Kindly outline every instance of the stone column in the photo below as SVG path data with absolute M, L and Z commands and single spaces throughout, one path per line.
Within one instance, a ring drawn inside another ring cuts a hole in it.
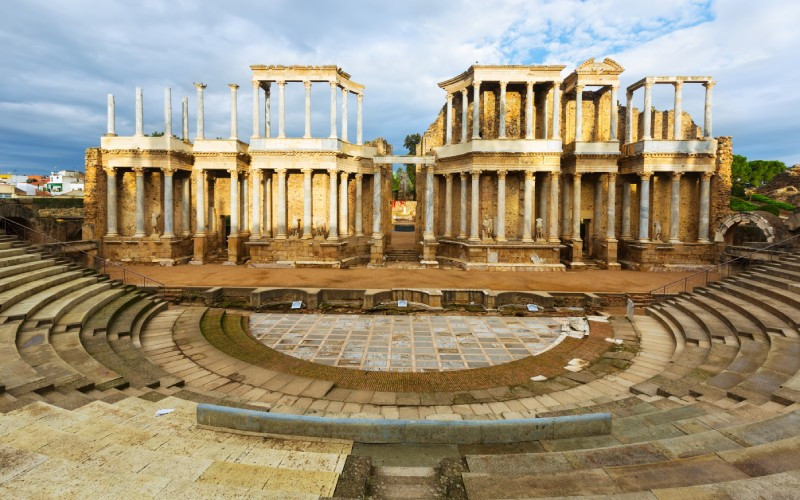
M 642 242 L 649 242 L 650 208 L 650 182 L 652 174 L 650 173 L 640 173 L 640 190 L 639 188 L 640 200 L 639 229 L 639 240 Z
M 196 87 L 197 97 L 197 106 L 196 129 L 196 139 L 204 139 L 204 90 L 206 87 L 206 85 L 202 83 L 195 83 L 194 86 Z
M 674 107 L 673 140 L 682 140 L 682 82 L 677 80 L 674 84 L 675 93 L 674 96 Z
M 626 94 L 626 117 L 625 140 L 625 144 L 633 142 L 633 129 L 632 125 L 633 115 L 632 103 L 633 91 L 627 89 Z
M 172 238 L 175 236 L 174 231 L 174 201 L 173 178 L 175 170 L 172 168 L 161 168 L 164 177 L 163 212 L 164 231 L 161 238 Z
M 673 172 L 672 177 L 671 189 L 670 218 L 670 226 L 669 239 L 670 243 L 679 243 L 680 209 L 680 186 L 681 172 Z
M 273 234 L 272 215 L 273 215 L 272 206 L 272 173 L 265 172 L 264 189 L 264 237 L 268 238 L 272 238 Z
M 238 169 L 234 168 L 229 169 L 230 177 L 230 233 L 229 237 L 238 237 L 240 230 L 240 208 L 239 197 L 240 193 L 239 182 L 239 176 Z
M 541 218 L 543 222 L 543 237 L 546 237 L 548 229 L 547 197 L 548 191 L 548 185 L 547 174 L 545 173 L 541 175 L 540 183 L 534 183 L 534 188 L 538 188 L 538 193 L 536 196 L 539 205 L 538 210 L 538 218 Z
M 460 91 L 461 95 L 462 112 L 461 127 L 461 143 L 465 143 L 467 140 L 468 109 L 468 90 L 469 89 L 465 88 Z
M 571 206 L 570 189 L 570 183 L 571 181 L 567 175 L 564 175 L 561 190 L 561 237 L 566 239 L 572 235 L 571 230 L 572 227 L 570 213 L 571 215 L 570 204 Z
M 182 140 L 185 142 L 189 140 L 189 123 L 188 106 L 189 104 L 188 97 L 182 97 Z
M 107 131 L 106 136 L 116 136 L 115 127 L 115 103 L 113 94 L 107 94 Z
M 528 243 L 533 241 L 531 233 L 532 217 L 533 193 L 535 180 L 533 171 L 524 171 L 524 189 L 523 212 L 523 230 L 522 241 Z
M 480 218 L 480 171 L 476 170 L 471 173 L 472 177 L 471 194 L 471 213 L 470 236 L 469 240 L 475 242 L 480 241 L 480 234 L 479 230 Z
M 191 236 L 190 222 L 191 214 L 191 177 L 184 177 L 182 183 L 182 192 L 181 209 L 182 213 L 181 234 L 183 237 L 187 237 Z
M 428 165 L 426 169 L 425 212 L 425 222 L 423 239 L 428 241 L 435 240 L 434 227 L 434 209 L 435 205 L 434 194 L 434 182 L 433 165 Z
M 144 136 L 143 127 L 143 102 L 142 89 L 139 87 L 136 88 L 135 115 L 135 136 L 140 137 Z
M 372 239 L 379 239 L 383 237 L 382 228 L 382 217 L 381 174 L 381 170 L 378 166 L 373 175 L 373 222 Z
M 312 238 L 312 206 L 313 202 L 312 191 L 312 168 L 305 168 L 303 171 L 304 178 L 303 191 L 304 198 L 303 209 L 303 230 L 302 239 L 308 239 Z
M 550 221 L 549 240 L 552 243 L 559 243 L 558 232 L 558 221 L 557 212 L 558 204 L 559 178 L 556 173 L 549 173 L 550 199 L 550 212 L 549 223 Z
M 631 219 L 630 188 L 631 184 L 623 178 L 622 191 L 622 216 L 621 239 L 631 239 Z
M 207 212 L 206 204 L 205 200 L 207 195 L 205 185 L 205 180 L 206 174 L 205 170 L 200 169 L 195 170 L 196 180 L 196 227 L 195 236 L 205 236 L 206 232 L 206 224 L 205 219 Z
M 560 92 L 560 86 L 561 82 L 554 82 L 553 91 L 553 116 L 552 135 L 552 139 L 556 140 L 560 139 L 560 117 L 561 103 L 559 94 Z
M 603 180 L 602 176 L 598 176 L 594 184 L 593 218 L 594 220 L 593 235 L 592 239 L 593 241 L 601 239 L 602 225 L 602 200 Z
M 614 84 L 611 88 L 611 104 L 610 115 L 611 113 L 610 122 L 610 140 L 614 141 L 618 139 L 618 135 L 617 131 L 618 127 L 618 104 L 617 100 L 618 86 Z
M 349 174 L 346 172 L 340 172 L 340 182 L 339 186 L 340 190 L 339 203 L 339 233 L 340 237 L 349 237 L 349 197 L 348 186 Z
M 712 90 L 715 84 L 713 80 L 704 84 L 705 90 L 704 119 L 704 138 L 712 138 Z
M 336 82 L 331 81 L 333 82 L 329 82 L 330 86 L 330 133 L 329 138 L 333 139 L 337 139 L 337 113 L 336 94 L 337 86 Z
M 608 181 L 607 186 L 606 237 L 606 241 L 616 241 L 615 225 L 616 219 L 615 210 L 616 198 L 616 183 L 617 173 L 610 173 L 606 176 Z
M 280 168 L 276 171 L 278 184 L 277 193 L 277 232 L 276 239 L 287 239 L 287 209 L 286 186 L 286 176 L 287 172 L 285 168 Z
M 363 199 L 363 174 L 357 173 L 355 176 L 355 193 L 356 197 L 355 204 L 354 227 L 356 236 L 359 237 L 363 236 L 363 213 L 362 209 Z
M 498 138 L 502 139 L 506 138 L 506 95 L 507 81 L 500 81 L 499 112 L 499 133 Z
M 279 91 L 279 123 L 278 138 L 285 138 L 285 83 L 287 82 L 281 80 L 277 82 Z
M 480 139 L 480 88 L 481 82 L 476 80 L 473 84 L 473 129 L 472 138 L 473 140 Z
M 238 140 L 238 125 L 237 102 L 237 90 L 239 87 L 237 84 L 233 83 L 229 84 L 230 90 L 230 102 L 231 106 L 230 115 L 230 140 Z
M 118 236 L 118 232 L 117 185 L 116 169 L 113 167 L 108 167 L 104 169 L 107 177 L 107 231 L 106 236 L 114 237 Z
M 256 168 L 251 170 L 250 175 L 250 182 L 252 193 L 252 213 L 250 219 L 250 225 L 251 230 L 250 240 L 257 240 L 261 239 L 261 223 L 262 219 L 261 212 L 262 204 L 261 200 L 262 180 L 262 171 Z
M 458 239 L 464 239 L 467 237 L 467 218 L 466 214 L 467 202 L 467 173 L 463 172 L 459 173 L 460 179 L 460 221 Z M 462 123 L 466 124 L 466 120 Z
M 135 174 L 135 232 L 134 237 L 139 238 L 145 237 L 145 194 L 144 169 L 140 167 L 134 167 L 133 170 Z
M 304 138 L 311 138 L 311 89 L 312 83 L 309 79 L 304 81 L 305 95 L 305 109 L 304 132 Z
M 168 139 L 172 137 L 173 128 L 172 127 L 172 117 L 171 94 L 171 88 L 165 88 L 164 103 L 164 136 L 168 138 Z
M 248 182 L 249 178 L 249 172 L 243 172 L 240 187 L 240 209 L 241 213 L 240 224 L 240 232 L 247 232 L 250 222 L 250 210 Z
M 709 243 L 710 203 L 710 181 L 713 174 L 707 172 L 702 174 L 700 190 L 700 201 L 698 239 L 698 243 Z
M 252 80 L 252 119 L 253 131 L 251 139 L 256 139 L 260 138 L 261 129 L 260 122 L 260 108 L 259 104 L 260 96 L 260 82 L 256 80 Z
M 575 121 L 575 141 L 578 142 L 583 140 L 582 131 L 582 97 L 584 86 L 580 85 L 575 86 L 576 98 Z
M 497 217 L 496 240 L 499 242 L 506 242 L 505 231 L 505 217 L 506 195 L 506 176 L 507 172 L 504 170 L 500 170 L 497 172 L 498 182 Z
M 446 96 L 446 113 L 445 117 L 446 131 L 445 144 L 452 144 L 452 102 L 453 94 L 448 92 Z
M 572 205 L 572 234 L 571 239 L 574 241 L 582 241 L 580 233 L 581 213 L 581 174 L 578 173 L 573 174 L 572 189 L 573 204 Z
M 547 118 L 548 114 L 548 100 L 550 97 L 551 92 L 556 92 L 552 89 L 547 93 L 542 100 L 542 111 L 544 119 L 543 118 L 542 137 L 543 139 L 547 139 L 550 137 L 549 134 L 548 122 Z M 554 89 L 555 87 L 555 81 L 554 83 Z
M 329 234 L 328 239 L 333 241 L 338 240 L 338 199 L 337 176 L 337 171 L 334 169 L 329 169 Z
M 647 140 L 652 139 L 652 83 L 646 80 L 644 87 L 644 102 L 643 111 L 644 115 L 643 122 L 643 140 Z
M 535 138 L 533 114 L 533 99 L 534 95 L 533 90 L 534 82 L 528 81 L 530 82 L 526 82 L 526 101 L 525 106 L 526 123 L 525 127 L 526 131 L 525 138 L 530 140 Z
M 271 138 L 271 86 L 270 82 L 265 82 L 264 85 L 265 98 L 264 119 L 265 117 L 264 136 L 266 138 Z
M 448 238 L 452 238 L 452 184 L 453 178 L 452 174 L 445 174 L 445 223 L 444 237 Z
M 341 105 L 342 117 L 342 123 L 341 140 L 344 142 L 348 142 L 348 96 L 349 92 L 346 88 L 342 88 L 342 101 Z
M 357 145 L 363 145 L 363 93 L 358 93 L 357 96 Z

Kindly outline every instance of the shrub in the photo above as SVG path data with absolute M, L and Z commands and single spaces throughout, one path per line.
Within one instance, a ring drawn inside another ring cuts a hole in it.
M 787 203 L 772 199 L 764 195 L 758 194 L 753 194 L 750 198 L 751 201 L 753 201 L 771 206 L 777 207 L 777 208 L 789 211 L 794 211 L 795 207 L 792 205 Z
M 735 197 L 731 197 L 730 208 L 735 211 L 750 211 L 759 210 L 760 208 L 759 206 L 740 198 Z

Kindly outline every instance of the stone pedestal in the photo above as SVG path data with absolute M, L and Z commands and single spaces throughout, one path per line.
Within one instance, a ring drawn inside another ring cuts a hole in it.
M 437 241 L 423 241 L 423 255 L 422 259 L 420 263 L 423 267 L 428 268 L 439 268 L 439 263 L 436 257 L 437 249 L 439 245 Z
M 228 257 L 224 265 L 238 265 L 244 255 L 243 249 L 244 241 L 248 238 L 244 237 L 231 235 L 228 238 Z
M 370 240 L 370 258 L 369 267 L 384 267 L 385 263 L 384 257 L 385 251 L 385 238 L 381 237 L 382 238 L 375 238 Z
M 189 264 L 200 265 L 204 263 L 206 259 L 207 251 L 207 237 L 204 235 L 196 235 L 193 239 L 193 257 Z
M 605 240 L 603 243 L 603 248 L 602 257 L 605 263 L 605 267 L 608 269 L 620 269 L 621 265 L 617 261 L 618 246 L 618 242 L 615 238 L 614 240 Z
M 572 269 L 577 269 L 584 268 L 585 264 L 582 260 L 583 241 L 579 238 L 573 238 L 567 248 L 568 254 L 569 267 Z

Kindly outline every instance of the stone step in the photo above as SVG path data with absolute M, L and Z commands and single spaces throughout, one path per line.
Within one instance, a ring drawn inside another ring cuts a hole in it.
M 25 283 L 41 278 L 57 274 L 66 270 L 67 266 L 55 266 L 53 260 L 37 260 L 33 261 L 6 267 L 0 269 L 0 291 L 5 291 Z
M 785 303 L 761 293 L 758 289 L 752 287 L 744 288 L 733 282 L 725 282 L 719 284 L 719 289 L 724 290 L 730 294 L 742 300 L 751 302 L 753 306 L 753 314 L 759 317 L 763 323 L 768 328 L 776 328 L 783 330 L 782 326 L 791 331 L 793 330 L 795 335 L 797 334 L 797 328 L 800 323 L 800 310 L 786 307 Z
M 706 290 L 700 290 L 691 295 L 687 296 L 687 299 L 715 316 L 728 326 L 730 330 L 736 332 L 737 337 L 744 337 L 752 339 L 757 338 L 765 338 L 758 324 L 749 317 L 742 314 L 736 309 L 730 307 L 725 303 L 718 301 L 716 295 L 706 293 Z
M 83 277 L 60 283 L 31 295 L 13 305 L 4 311 L 0 316 L 12 319 L 30 319 L 41 309 L 45 307 L 52 301 L 57 300 L 72 292 L 95 284 L 97 280 L 93 275 L 89 277 Z
M 17 286 L 0 294 L 0 311 L 6 311 L 15 304 L 28 298 L 44 290 L 48 290 L 63 283 L 77 279 L 83 275 L 77 271 L 66 271 L 55 275 L 41 278 L 34 281 L 25 283 Z

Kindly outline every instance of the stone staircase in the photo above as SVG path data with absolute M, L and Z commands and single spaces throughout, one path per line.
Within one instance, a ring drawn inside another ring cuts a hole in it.
M 418 251 L 414 249 L 392 249 L 385 254 L 386 262 L 420 262 L 420 256 Z

